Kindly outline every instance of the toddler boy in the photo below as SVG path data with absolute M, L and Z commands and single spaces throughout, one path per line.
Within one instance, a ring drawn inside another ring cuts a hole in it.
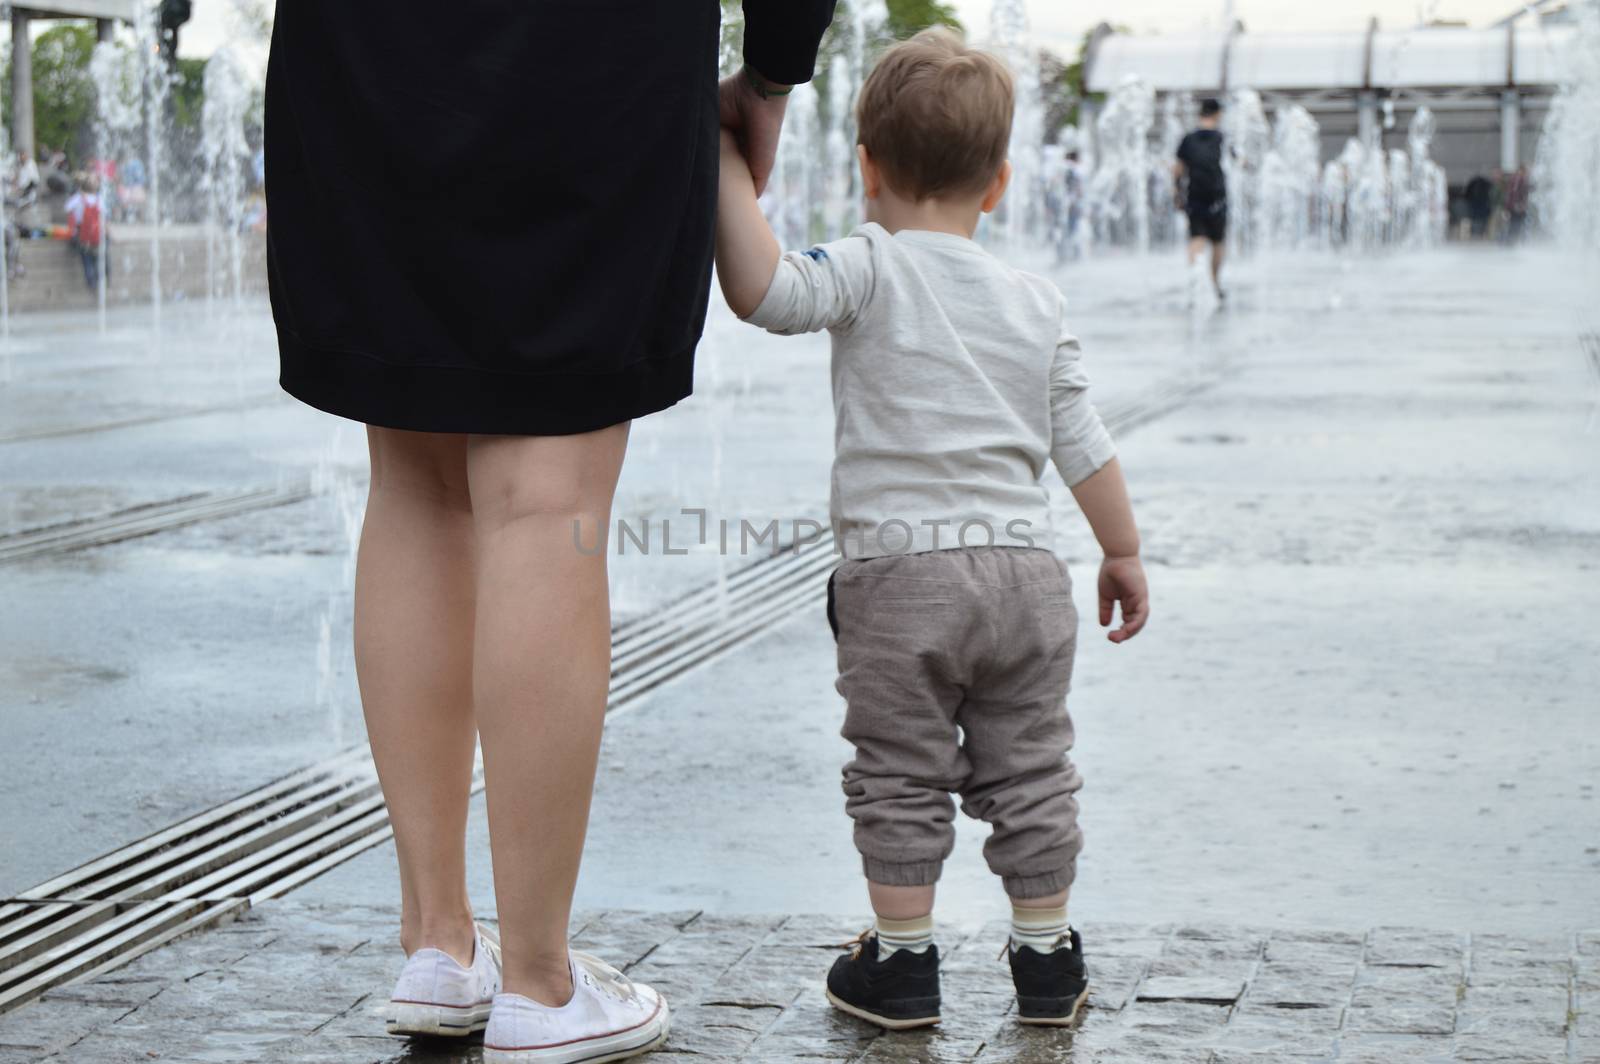
M 1063 296 L 1047 281 L 1009 268 L 971 240 L 981 215 L 995 209 L 1007 186 L 1014 87 L 1004 65 L 943 30 L 929 30 L 888 50 L 867 80 L 858 101 L 859 157 L 868 221 L 846 239 L 783 256 L 757 204 L 751 175 L 729 133 L 723 136 L 717 246 L 718 275 L 730 307 L 744 319 L 779 334 L 829 330 L 836 425 L 830 512 L 844 559 L 830 580 L 830 617 L 838 643 L 839 690 L 848 704 L 843 734 L 856 748 L 842 781 L 877 923 L 827 976 L 828 998 L 839 1009 L 892 1029 L 938 1023 L 938 951 L 933 939 L 934 885 L 953 844 L 954 803 L 992 825 L 984 856 L 1013 902 L 1010 958 L 1022 1023 L 1069 1025 L 1088 990 L 1081 939 L 1068 923 L 1066 905 L 1082 837 L 1075 821 L 1080 777 L 1067 755 L 1074 733 L 1066 708 L 1077 622 L 1066 567 L 1046 548 L 1049 503 L 1039 478 L 1052 458 L 1106 552 L 1099 576 L 1099 622 L 1108 626 L 1119 602 L 1123 623 L 1109 638 L 1118 644 L 1140 631 L 1149 613 L 1138 535 L 1113 445 L 1086 395 L 1078 341 L 1065 330 Z

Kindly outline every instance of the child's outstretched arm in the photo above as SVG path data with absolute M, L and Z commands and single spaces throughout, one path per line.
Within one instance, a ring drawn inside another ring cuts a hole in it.
M 786 335 L 850 327 L 871 298 L 875 273 L 869 239 L 859 234 L 798 253 L 783 254 L 757 201 L 751 173 L 731 134 L 724 130 L 721 136 L 719 194 L 716 247 L 717 271 L 726 301 L 737 316 L 769 331 Z
M 1114 644 L 1130 639 L 1144 627 L 1149 615 L 1148 589 L 1140 558 L 1140 540 L 1122 472 L 1109 435 L 1087 396 L 1088 379 L 1081 366 L 1081 349 L 1076 338 L 1062 331 L 1051 373 L 1052 458 L 1089 524 L 1105 555 L 1098 578 L 1099 620 L 1102 627 L 1111 626 L 1114 605 L 1120 604 L 1122 625 L 1108 634 Z
M 731 132 L 724 128 L 721 133 L 719 194 L 717 216 L 716 251 L 717 271 L 723 292 L 729 306 L 739 318 L 747 318 L 758 308 L 770 287 L 781 256 L 779 245 L 759 205 L 751 172 Z
M 1105 554 L 1098 579 L 1099 623 L 1108 628 L 1113 621 L 1113 604 L 1120 604 L 1122 626 L 1108 634 L 1112 642 L 1119 643 L 1133 637 L 1144 627 L 1149 615 L 1148 587 L 1140 558 L 1139 535 L 1118 460 L 1114 457 L 1096 472 L 1070 489 Z

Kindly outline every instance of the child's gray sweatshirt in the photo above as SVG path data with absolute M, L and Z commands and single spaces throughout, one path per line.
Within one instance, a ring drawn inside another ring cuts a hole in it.
M 904 230 L 892 235 L 877 224 L 865 224 L 845 239 L 783 256 L 768 293 L 747 320 L 774 333 L 831 332 L 835 444 L 830 510 L 845 556 L 859 558 L 968 546 L 1048 546 L 1048 498 L 1039 478 L 1052 458 L 1069 487 L 1084 480 L 1114 457 L 1113 443 L 1088 399 L 1079 343 L 1065 328 L 1065 299 L 1050 281 L 1011 268 L 968 238 L 934 231 Z

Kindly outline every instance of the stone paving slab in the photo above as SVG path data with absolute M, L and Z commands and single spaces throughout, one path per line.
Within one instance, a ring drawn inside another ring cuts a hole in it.
M 674 1032 L 660 1059 L 771 1064 L 1241 1064 L 1478 1062 L 1600 1064 L 1600 933 L 1524 937 L 1378 928 L 1360 933 L 1171 925 L 1084 924 L 1093 988 L 1081 1022 L 1070 1032 L 1017 1025 L 1007 968 L 999 958 L 1005 924 L 942 928 L 944 1023 L 934 1030 L 889 1034 L 830 1009 L 821 995 L 821 977 L 838 950 L 866 921 L 830 916 L 736 916 L 688 911 L 581 913 L 573 941 L 663 990 L 675 1006 Z M 279 901 L 257 908 L 231 924 L 175 943 L 97 979 L 52 990 L 39 1000 L 0 1017 L 0 1063 L 117 1064 L 156 1061 L 186 1064 L 472 1062 L 482 1058 L 477 1044 L 406 1043 L 382 1034 L 382 1006 L 399 962 L 393 909 Z

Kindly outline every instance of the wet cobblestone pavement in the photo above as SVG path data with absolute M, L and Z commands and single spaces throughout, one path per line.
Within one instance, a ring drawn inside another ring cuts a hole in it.
M 1133 478 L 1159 616 L 1148 637 L 1115 649 L 1084 625 L 1073 694 L 1090 850 L 1073 893 L 1093 972 L 1092 1004 L 1074 1033 L 1017 1026 L 1001 947 L 1005 901 L 981 859 L 982 829 L 964 821 L 939 894 L 945 954 L 945 1025 L 930 1033 L 889 1035 L 829 1010 L 820 988 L 835 947 L 864 927 L 858 865 L 837 784 L 844 759 L 832 639 L 817 602 L 608 721 L 583 876 L 578 943 L 665 990 L 677 1019 L 661 1061 L 857 1062 L 1556 1062 L 1600 1064 L 1600 741 L 1593 692 L 1600 689 L 1600 478 L 1595 461 L 1600 385 L 1584 346 L 1596 332 L 1592 275 L 1541 252 L 1456 248 L 1362 260 L 1312 256 L 1243 264 L 1226 314 L 1187 315 L 1167 262 L 1109 259 L 1063 273 L 1105 410 L 1203 377 L 1209 388 L 1117 440 Z M 275 395 L 271 323 L 261 305 L 214 322 L 174 310 L 159 345 L 127 320 L 104 335 L 87 319 L 17 327 L 13 381 L 0 392 L 0 542 L 12 536 L 0 603 L 0 898 L 11 896 L 359 744 L 362 720 L 349 660 L 349 555 L 366 463 L 358 435 Z M 409 1045 L 384 1035 L 381 1009 L 398 967 L 395 849 L 378 845 L 247 916 L 0 1016 L 0 1064 L 477 1061 L 475 1046 Z M 693 401 L 637 425 L 617 511 L 634 522 L 713 502 L 730 517 L 816 513 L 831 451 L 826 345 L 767 337 L 714 313 Z M 622 618 L 648 617 L 736 564 L 704 550 L 684 559 L 634 553 L 614 560 L 613 604 Z M 38 924 L 4 936 L 14 957 L 83 965 L 121 930 L 72 895 L 50 903 L 88 914 L 79 939 Z M 468 818 L 469 892 L 485 912 L 493 895 L 483 798 Z M 222 504 L 221 517 L 88 547 L 108 526 Z M 1077 570 L 1081 609 L 1097 547 L 1066 510 L 1055 547 Z M 260 491 L 280 506 L 237 509 Z
M 835 916 L 725 916 L 687 911 L 668 913 L 610 912 L 578 917 L 575 942 L 666 992 L 675 1012 L 672 1037 L 658 1057 L 757 1062 L 1059 1064 L 1236 1064 L 1274 1062 L 1600 1062 L 1600 931 L 1533 937 L 1380 928 L 1355 932 L 1086 923 L 1083 927 L 1092 983 L 1089 1005 L 1076 1031 L 1029 1030 L 1016 1024 L 1006 966 L 997 957 L 1006 927 L 942 928 L 944 1023 L 937 1029 L 891 1035 L 833 1011 L 822 998 L 820 980 L 838 945 L 857 934 L 865 921 Z M 399 961 L 396 912 L 382 908 L 314 905 L 270 902 L 237 922 L 176 943 L 91 981 L 64 987 L 0 1018 L 0 1063 L 107 1064 L 139 1061 L 337 1064 L 401 1061 L 477 1061 L 477 1044 L 408 1043 L 383 1035 L 381 1009 Z

